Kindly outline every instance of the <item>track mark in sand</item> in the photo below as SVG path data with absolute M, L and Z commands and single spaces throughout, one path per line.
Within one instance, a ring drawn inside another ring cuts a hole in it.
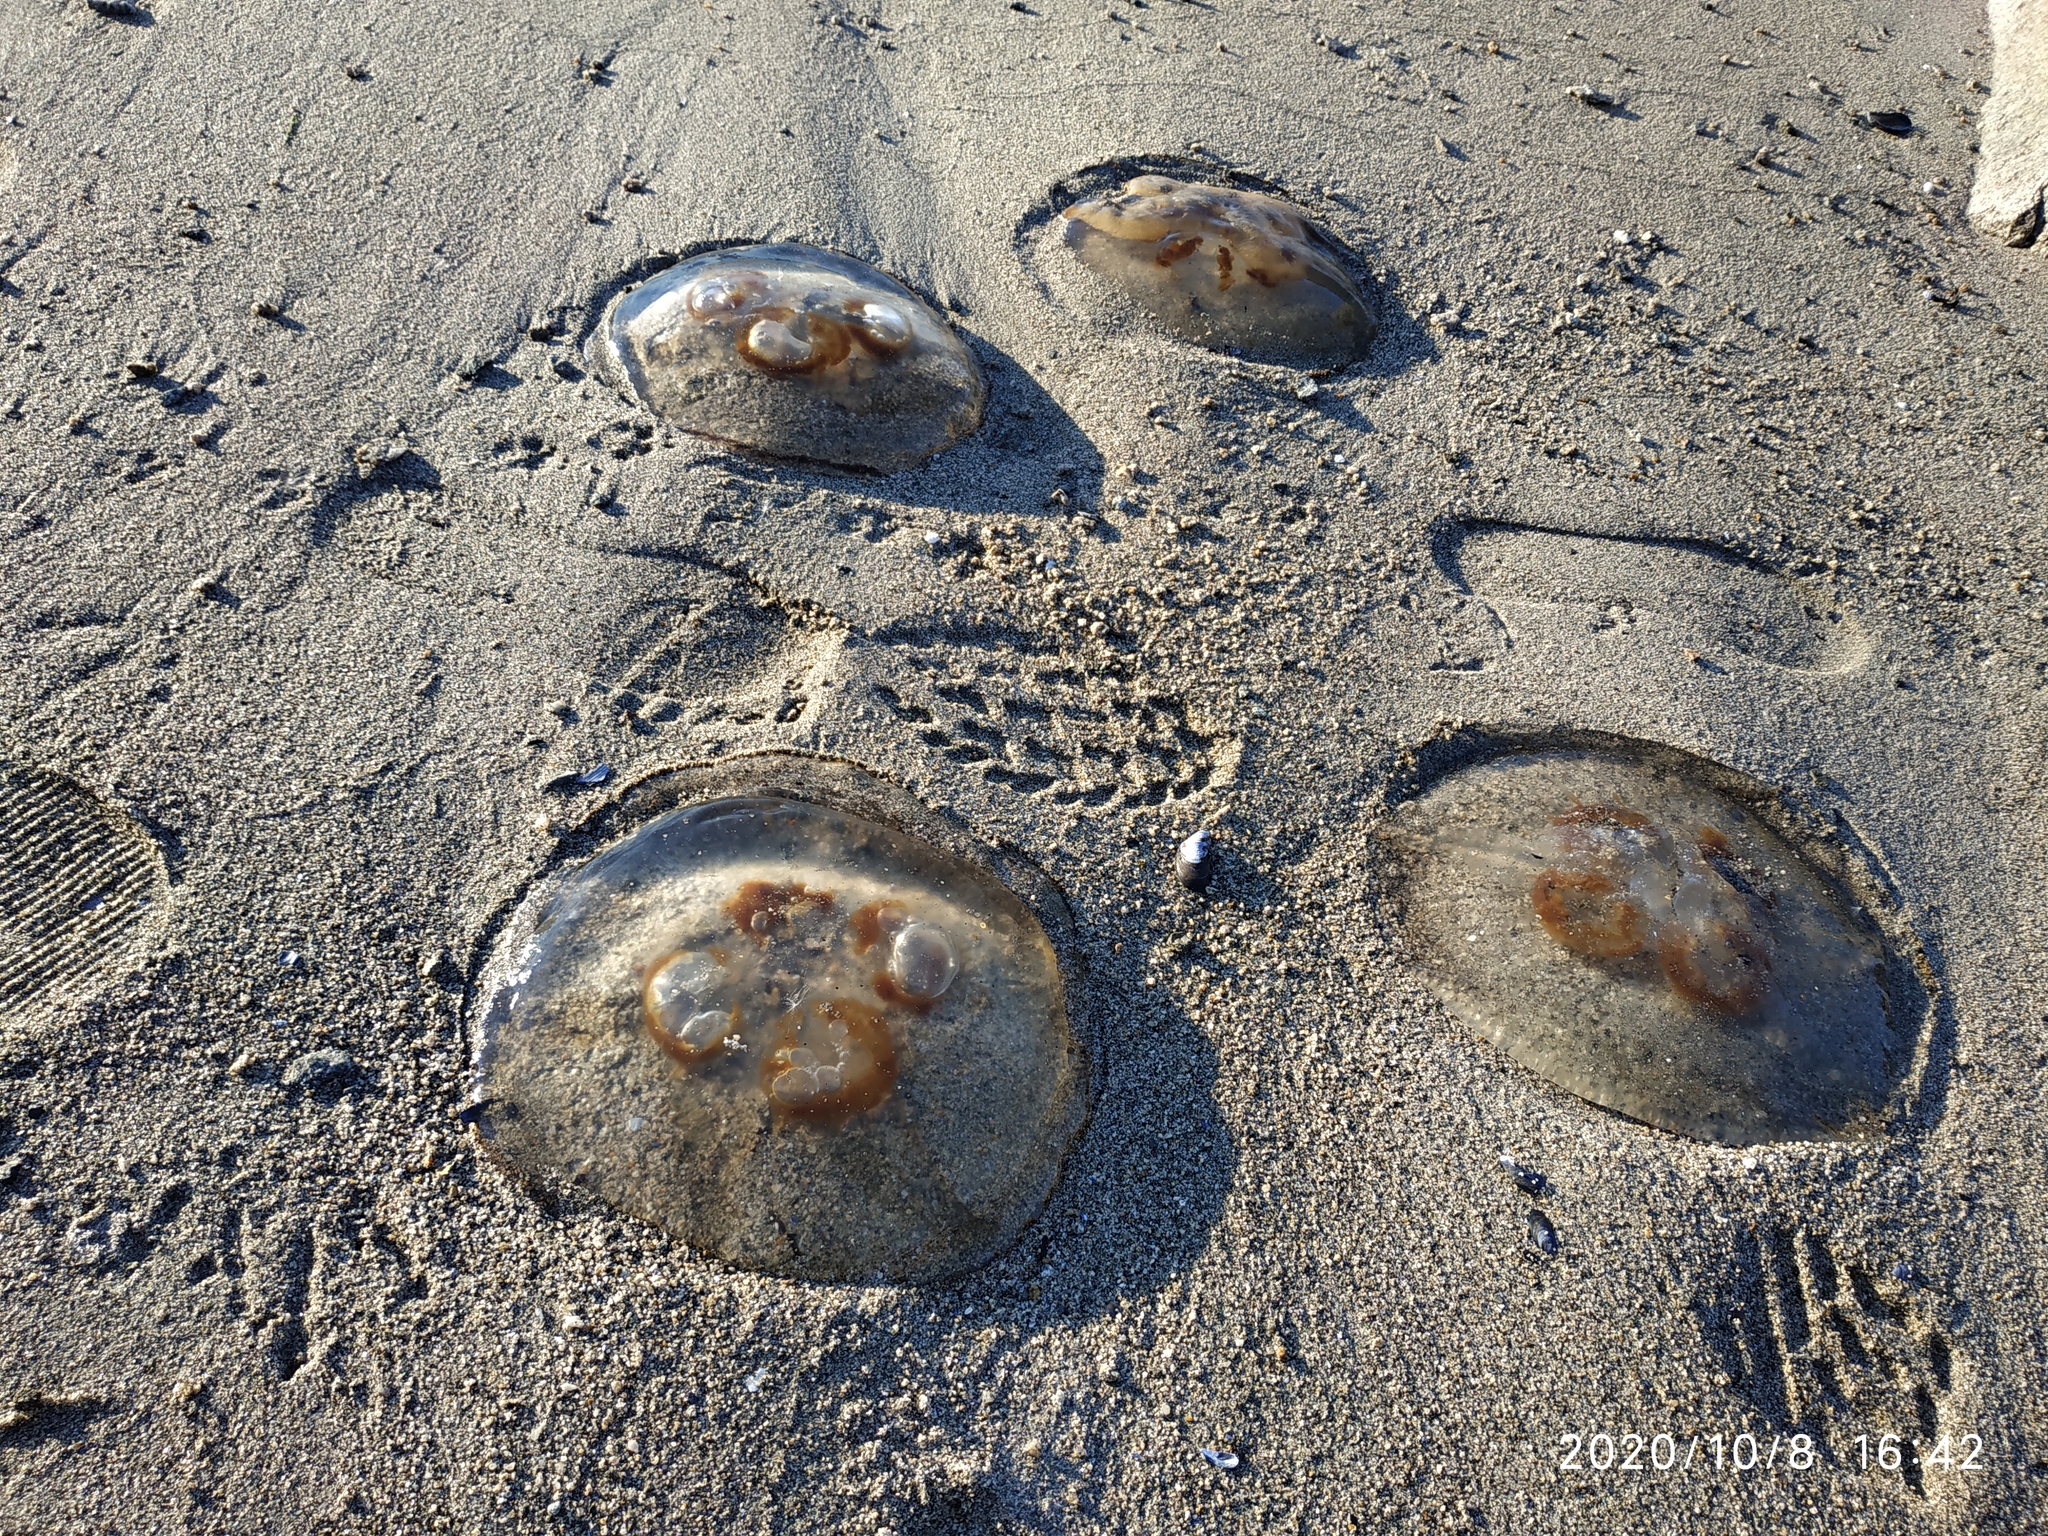
M 1951 1342 L 1931 1321 L 1907 1282 L 1863 1259 L 1838 1252 L 1828 1240 L 1795 1225 L 1739 1232 L 1728 1267 L 1717 1284 L 1693 1296 L 1694 1318 L 1729 1382 L 1774 1428 L 1833 1419 L 1846 1423 L 1828 1438 L 1839 1456 L 1851 1456 L 1854 1434 L 1867 1433 L 1873 1445 L 1885 1434 L 1928 1448 L 1947 1435 L 1959 1464 L 1969 1452 L 1963 1436 L 1980 1431 L 1950 1408 L 1963 1367 Z M 1929 1486 L 1929 1472 L 1908 1456 L 1898 1474 L 1913 1494 L 1938 1497 L 1943 1489 Z
M 807 683 L 836 647 L 837 640 L 811 617 L 733 577 L 689 567 L 686 587 L 666 587 L 622 606 L 607 627 L 603 651 L 586 660 L 592 679 L 614 693 L 617 707 L 633 707 L 638 718 L 658 726 L 691 709 L 699 722 L 724 719 L 739 725 L 794 722 L 808 706 Z
M 50 1393 L 31 1391 L 16 1395 L 0 1407 L 0 1447 L 19 1448 L 55 1441 L 73 1445 L 85 1438 L 95 1420 L 115 1410 L 112 1404 L 90 1393 Z
M 159 852 L 136 825 L 72 781 L 38 769 L 0 764 L 0 844 L 8 853 L 0 868 L 0 1019 L 65 990 L 98 988 L 138 952 L 150 933 L 150 915 L 163 898 L 166 876 Z
M 1387 646 L 1411 666 L 1426 671 L 1479 671 L 1499 664 L 1514 644 L 1501 616 L 1483 599 L 1466 594 L 1439 594 L 1409 598 L 1409 604 L 1375 610 L 1366 621 L 1374 641 Z
M 1437 562 L 1444 575 L 1461 592 L 1482 600 L 1501 615 L 1510 635 L 1530 609 L 1572 610 L 1593 632 L 1629 627 L 1651 632 L 1677 650 L 1695 650 L 1709 659 L 1733 651 L 1788 669 L 1828 672 L 1848 671 L 1866 659 L 1871 649 L 1857 623 L 1823 594 L 1705 543 L 1558 532 L 1512 524 L 1486 522 L 1458 525 L 1439 538 Z
M 787 724 L 805 713 L 810 684 L 839 645 L 845 626 L 816 604 L 696 555 L 584 548 L 495 529 L 491 512 L 441 492 L 391 489 L 357 496 L 337 510 L 327 539 L 332 550 L 356 572 L 405 588 L 462 617 L 429 635 L 451 649 L 460 630 L 503 636 L 512 669 L 552 695 L 571 694 L 577 715 L 600 711 L 624 720 L 635 735 L 647 735 L 687 715 L 692 723 Z M 417 693 L 422 712 L 433 708 L 433 693 Z
M 1095 808 L 1157 806 L 1185 798 L 1234 773 L 1239 748 L 1230 734 L 1193 714 L 1179 697 L 1135 686 L 1100 686 L 1069 665 L 1036 665 L 1021 657 L 980 659 L 968 670 L 920 657 L 921 676 L 872 685 L 873 695 L 896 720 L 916 728 L 917 738 L 941 757 L 970 768 L 993 783 L 1060 803 Z

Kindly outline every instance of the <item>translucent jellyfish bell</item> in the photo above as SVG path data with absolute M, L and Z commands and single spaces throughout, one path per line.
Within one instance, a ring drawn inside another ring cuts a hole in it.
M 1389 834 L 1404 926 L 1430 983 L 1453 1012 L 1524 1065 L 1588 1100 L 1668 1130 L 1724 1143 L 1844 1136 L 1869 1130 L 1909 1049 L 1887 981 L 1882 938 L 1832 882 L 1745 807 L 1667 767 L 1603 751 L 1511 752 L 1457 772 L 1403 808 Z
M 978 1265 L 1010 1242 L 1043 1205 L 1084 1109 L 1086 1064 L 1068 1021 L 1056 954 L 1031 908 L 981 868 L 896 829 L 792 798 L 714 800 L 660 816 L 525 903 L 488 972 L 474 1059 L 479 1131 L 499 1157 L 536 1179 L 572 1182 L 722 1258 L 748 1268 L 812 1278 L 911 1277 Z
M 977 428 L 986 390 L 974 358 L 940 316 L 903 286 L 870 266 L 835 253 L 788 243 L 710 252 L 680 263 L 616 299 L 607 311 L 592 350 L 605 379 L 683 430 L 763 453 L 879 472 L 911 467 Z
M 1120 191 L 1088 197 L 1064 210 L 1064 243 L 1079 262 L 1168 329 L 1192 340 L 1293 364 L 1340 366 L 1363 356 L 1376 334 L 1376 323 L 1336 241 L 1293 205 L 1263 194 L 1148 175 L 1130 180 Z

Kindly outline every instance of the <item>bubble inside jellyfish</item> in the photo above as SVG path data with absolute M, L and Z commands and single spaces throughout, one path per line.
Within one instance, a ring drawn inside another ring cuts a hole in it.
M 479 1131 L 498 1156 L 541 1182 L 573 1184 L 735 1266 L 810 1279 L 909 1278 L 973 1268 L 1006 1247 L 1043 1206 L 1084 1111 L 1086 1064 L 1068 1021 L 1056 953 L 1031 908 L 984 870 L 903 832 L 816 805 L 764 796 L 706 802 L 654 820 L 525 903 L 487 976 L 473 1081 Z
M 1294 206 L 1271 196 L 1149 175 L 1132 179 L 1119 191 L 1089 197 L 1064 210 L 1064 242 L 1080 262 L 1165 327 L 1193 341 L 1284 362 L 1338 367 L 1364 355 L 1377 330 L 1370 309 L 1335 240 Z
M 986 392 L 976 361 L 942 318 L 902 285 L 866 264 L 835 253 L 791 243 L 715 251 L 682 262 L 616 299 L 607 311 L 592 350 L 601 375 L 685 431 L 763 453 L 873 471 L 897 471 L 917 464 L 978 427 Z
M 1505 754 L 1456 773 L 1402 809 L 1388 833 L 1405 930 L 1431 985 L 1453 1012 L 1516 1060 L 1579 1096 L 1649 1124 L 1721 1144 L 1847 1137 L 1870 1133 L 1909 1050 L 1876 929 L 1832 881 L 1740 803 L 1662 766 L 1600 751 L 1548 751 Z

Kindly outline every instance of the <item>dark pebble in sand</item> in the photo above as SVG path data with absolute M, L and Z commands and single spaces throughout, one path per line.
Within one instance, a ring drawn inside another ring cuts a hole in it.
M 1584 85 L 1568 88 L 1567 94 L 1588 108 L 1603 111 L 1612 111 L 1619 105 L 1617 99 L 1609 94 Z
M 600 764 L 590 770 L 579 772 L 567 772 L 544 781 L 540 787 L 545 791 L 559 793 L 569 793 L 581 789 L 600 786 L 610 778 L 612 770 L 608 764 Z
M 1174 875 L 1182 886 L 1197 893 L 1205 892 L 1213 879 L 1218 861 L 1215 840 L 1209 830 L 1197 830 L 1178 846 Z
M 1550 1220 L 1541 1210 L 1533 1209 L 1529 1212 L 1527 1223 L 1530 1239 L 1546 1256 L 1556 1256 L 1560 1246 L 1556 1231 Z
M 1909 115 L 1901 111 L 1874 111 L 1861 114 L 1861 121 L 1866 127 L 1901 137 L 1910 135 L 1914 125 Z
M 149 13 L 126 0 L 86 0 L 88 8 L 97 14 L 108 19 L 124 21 L 141 21 L 149 19 Z
M 332 1086 L 354 1075 L 357 1067 L 350 1055 L 337 1050 L 320 1050 L 301 1055 L 287 1065 L 282 1075 L 282 1084 L 288 1088 Z
M 1541 1173 L 1523 1166 L 1504 1153 L 1499 1159 L 1501 1169 L 1522 1192 L 1531 1196 L 1538 1196 L 1544 1193 L 1547 1187 L 1547 1181 Z

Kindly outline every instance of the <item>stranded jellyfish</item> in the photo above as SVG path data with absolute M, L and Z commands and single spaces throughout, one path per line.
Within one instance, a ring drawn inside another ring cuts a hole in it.
M 1064 241 L 1078 261 L 1170 330 L 1201 343 L 1294 363 L 1341 366 L 1363 355 L 1377 331 L 1367 304 L 1335 241 L 1298 209 L 1271 196 L 1149 175 L 1132 179 L 1119 191 L 1089 197 L 1064 210 Z
M 910 1277 L 970 1268 L 1004 1248 L 1043 1205 L 1084 1108 L 1085 1064 L 1068 1022 L 1055 951 L 1028 905 L 981 868 L 898 830 L 795 799 L 763 796 L 712 801 L 662 815 L 525 903 L 490 972 L 474 1067 L 478 1129 L 498 1155 L 526 1175 L 575 1184 L 737 1266 L 805 1278 Z
M 1870 1130 L 1907 1051 L 1879 934 L 1858 907 L 1751 809 L 1668 768 L 1617 753 L 1533 750 L 1502 755 L 1456 773 L 1404 808 L 1389 831 L 1405 927 L 1434 990 L 1461 1019 L 1526 1066 L 1588 1100 L 1668 1130 L 1723 1143 L 1846 1136 Z
M 900 284 L 866 264 L 826 251 L 791 243 L 710 252 L 684 261 L 612 302 L 592 348 L 601 374 L 663 418 L 692 433 L 768 454 L 875 471 L 912 467 L 977 428 L 986 391 L 974 358 L 939 315 Z

